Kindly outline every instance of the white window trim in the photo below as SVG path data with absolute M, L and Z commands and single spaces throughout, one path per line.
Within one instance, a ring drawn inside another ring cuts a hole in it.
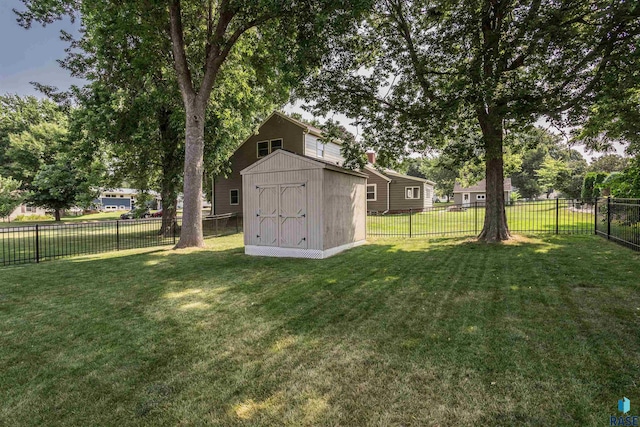
M 406 201 L 407 200 L 418 200 L 421 198 L 420 195 L 420 187 L 418 186 L 408 186 L 410 187 L 405 187 L 404 193 Z M 411 195 L 412 194 L 413 196 L 414 191 L 412 190 L 417 189 L 418 189 L 418 196 L 417 198 L 411 197 L 407 197 L 408 192 L 407 191 L 408 189 L 412 189 Z
M 268 140 L 265 140 L 261 141 L 257 141 L 256 146 L 256 154 L 257 158 L 261 158 L 266 156 L 260 156 L 259 151 L 260 153 L 259 146 L 262 143 L 267 143 L 267 147 L 268 151 L 267 155 L 270 154 L 270 141 Z
M 367 190 L 365 194 L 366 200 L 368 202 L 378 201 L 377 200 L 377 184 L 367 184 L 366 186 Z M 368 187 L 373 187 L 374 191 L 373 190 L 374 196 L 374 198 L 372 199 L 368 199 L 367 196 L 369 193 L 368 189 L 370 188 Z
M 486 200 L 486 194 L 477 194 L 476 196 L 476 200 Z
M 257 141 L 256 144 L 256 154 L 257 158 L 261 158 L 265 157 L 273 152 L 272 146 L 272 142 L 277 141 L 281 141 L 281 145 L 280 149 L 284 149 L 284 139 L 282 138 L 273 138 L 275 139 Z M 259 144 L 261 143 L 267 143 L 267 148 L 268 152 L 267 155 L 261 156 L 259 154 Z
M 326 152 L 326 148 L 327 144 L 323 142 L 322 141 L 321 139 L 317 139 L 316 142 L 316 157 L 321 158 L 325 158 Z M 322 155 L 319 155 L 320 149 L 318 148 L 322 147 Z
M 275 141 L 281 141 L 281 144 L 280 149 L 284 149 L 284 142 L 283 138 L 274 138 L 276 139 L 271 139 L 269 142 L 269 153 L 271 154 L 273 151 L 272 143 Z
M 239 193 L 239 189 L 230 189 L 230 191 L 229 195 L 230 199 L 229 198 L 230 205 L 234 206 L 239 205 L 239 199 L 240 201 Z M 237 203 L 233 203 L 232 200 L 232 192 L 235 191 L 237 192 L 237 197 L 238 201 Z

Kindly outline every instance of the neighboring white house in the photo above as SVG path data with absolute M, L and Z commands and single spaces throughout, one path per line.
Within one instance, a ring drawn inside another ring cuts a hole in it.
M 140 191 L 132 188 L 114 188 L 110 189 L 101 189 L 99 197 L 94 200 L 94 204 L 102 211 L 107 211 L 130 210 L 134 208 L 136 200 Z M 158 207 L 161 208 L 160 204 L 161 202 L 159 194 L 151 190 L 149 194 L 158 200 Z
M 458 182 L 455 183 L 453 192 L 455 204 L 467 207 L 476 205 L 483 206 L 486 200 L 486 180 L 484 179 L 473 185 L 468 187 L 464 187 Z M 513 191 L 511 182 L 511 178 L 504 178 L 504 199 L 507 203 L 510 199 L 511 193 Z

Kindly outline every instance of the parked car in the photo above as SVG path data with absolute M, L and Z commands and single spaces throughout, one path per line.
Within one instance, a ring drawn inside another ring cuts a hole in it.
M 152 215 L 151 214 L 149 210 L 140 211 L 136 209 L 133 209 L 129 211 L 120 215 L 121 220 L 126 220 L 140 218 L 148 218 Z
M 153 218 L 158 218 L 162 217 L 163 211 L 161 210 L 158 211 L 151 214 L 152 219 Z

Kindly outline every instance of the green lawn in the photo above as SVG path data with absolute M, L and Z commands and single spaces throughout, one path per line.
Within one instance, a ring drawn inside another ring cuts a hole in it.
M 119 219 L 121 214 L 126 211 L 119 211 L 115 212 L 103 212 L 92 214 L 61 217 L 61 223 L 73 223 L 87 221 L 96 221 L 115 220 Z M 36 221 L 0 221 L 0 227 L 16 227 L 33 225 L 38 224 L 54 224 L 55 222 L 52 217 L 51 219 Z
M 372 236 L 387 236 L 454 235 L 466 236 L 477 235 L 482 230 L 485 212 L 484 208 L 471 207 L 461 211 L 448 211 L 442 207 L 436 206 L 430 211 L 411 214 L 393 214 L 367 217 L 367 235 Z M 594 233 L 594 216 L 592 212 L 582 211 L 577 211 L 566 205 L 560 205 L 557 210 L 554 200 L 549 202 L 539 202 L 523 203 L 505 208 L 509 229 L 516 233 L 555 233 L 556 229 L 560 233 Z
M 607 425 L 622 395 L 637 403 L 640 372 L 640 254 L 593 236 L 553 236 L 520 240 L 499 246 L 454 239 L 377 240 L 326 260 L 300 260 L 248 257 L 243 254 L 241 235 L 208 240 L 211 247 L 202 251 L 137 250 L 2 269 L 0 279 L 0 425 L 293 425 L 595 425 Z

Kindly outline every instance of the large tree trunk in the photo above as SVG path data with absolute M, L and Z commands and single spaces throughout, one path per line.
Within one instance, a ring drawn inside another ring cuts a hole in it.
M 61 221 L 61 214 L 60 209 L 55 209 L 54 211 L 54 215 L 55 221 Z
M 492 242 L 499 242 L 510 238 L 505 212 L 503 158 L 503 136 L 502 117 L 492 112 L 490 107 L 487 111 L 483 108 L 478 111 L 478 118 L 482 130 L 486 156 L 486 204 L 485 219 L 483 229 L 478 237 L 479 241 Z
M 184 196 L 182 222 L 180 239 L 175 248 L 198 247 L 205 247 L 202 228 L 202 187 L 204 144 L 205 103 L 197 102 L 197 97 L 193 96 L 186 104 L 186 128 L 184 178 Z

